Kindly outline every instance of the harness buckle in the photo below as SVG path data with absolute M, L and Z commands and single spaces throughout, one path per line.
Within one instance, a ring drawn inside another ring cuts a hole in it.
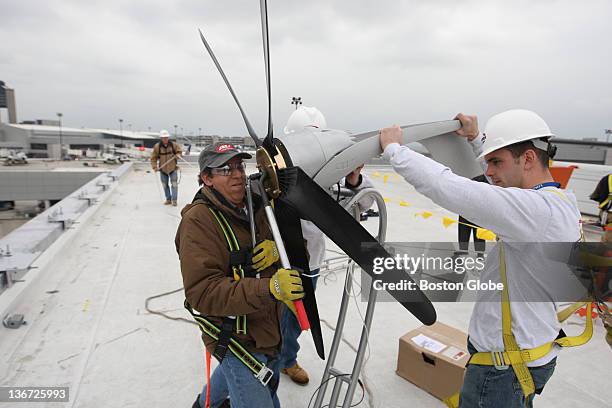
M 503 352 L 497 351 L 492 351 L 490 352 L 493 365 L 496 369 L 500 371 L 507 370 L 510 366 L 503 363 L 505 363 Z M 499 360 L 499 365 L 498 363 Z
M 255 375 L 256 379 L 260 381 L 261 384 L 265 387 L 266 387 L 273 376 L 273 371 L 265 365 L 262 365 L 262 367 L 260 371 L 256 374 Z

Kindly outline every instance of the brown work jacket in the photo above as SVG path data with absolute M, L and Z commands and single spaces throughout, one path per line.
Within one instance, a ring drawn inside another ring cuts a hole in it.
M 182 155 L 182 151 L 181 146 L 177 143 L 169 141 L 167 146 L 163 146 L 161 142 L 155 144 L 151 157 L 151 165 L 154 170 L 158 169 L 166 174 L 170 174 L 178 168 L 176 155 Z
M 282 311 L 282 303 L 275 300 L 269 290 L 269 280 L 281 265 L 274 265 L 262 271 L 260 278 L 248 277 L 235 281 L 230 265 L 230 253 L 224 234 L 209 208 L 219 209 L 225 216 L 238 240 L 241 249 L 252 247 L 248 216 L 225 200 L 221 194 L 203 186 L 192 204 L 187 205 L 181 212 L 182 218 L 175 239 L 176 249 L 179 255 L 186 299 L 194 309 L 220 327 L 223 316 L 246 315 L 247 333 L 238 335 L 234 328 L 233 335 L 251 354 L 257 352 L 272 356 L 276 355 L 280 349 L 281 337 L 279 324 Z M 259 203 L 258 197 L 254 197 L 255 208 L 256 242 L 272 238 L 263 207 Z M 203 333 L 202 338 L 208 350 L 212 353 L 217 342 Z

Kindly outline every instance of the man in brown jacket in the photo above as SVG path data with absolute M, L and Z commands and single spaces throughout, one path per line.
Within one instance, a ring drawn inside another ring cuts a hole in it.
M 177 162 L 182 154 L 182 150 L 179 144 L 169 140 L 169 134 L 167 130 L 160 130 L 160 137 L 161 141 L 155 144 L 151 157 L 151 166 L 156 173 L 159 169 L 162 184 L 164 188 L 165 196 L 166 200 L 163 204 L 177 206 L 178 184 L 177 172 L 178 168 Z
M 258 408 L 279 407 L 276 389 L 278 382 L 278 370 L 276 358 L 281 346 L 281 337 L 279 325 L 283 302 L 292 308 L 292 302 L 304 296 L 300 278 L 296 271 L 282 269 L 278 264 L 279 257 L 260 200 L 254 196 L 254 213 L 257 245 L 252 249 L 249 218 L 245 204 L 245 165 L 242 160 L 252 156 L 237 150 L 232 144 L 217 143 L 204 150 L 199 158 L 201 188 L 192 202 L 182 210 L 182 219 L 178 229 L 175 242 L 180 261 L 185 291 L 187 307 L 195 309 L 203 317 L 193 314 L 203 332 L 202 337 L 206 347 L 220 362 L 210 379 L 210 407 L 220 407 L 229 396 L 232 408 Z M 232 348 L 233 341 L 237 341 L 250 357 L 238 356 Z M 193 407 L 204 407 L 207 389 L 206 385 Z M 262 366 L 251 367 L 244 361 L 254 357 Z M 264 387 L 263 373 L 267 370 L 272 380 Z

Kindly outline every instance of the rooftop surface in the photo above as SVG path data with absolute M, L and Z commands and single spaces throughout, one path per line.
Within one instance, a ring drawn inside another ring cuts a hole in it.
M 46 403 L 50 407 L 190 407 L 205 381 L 204 355 L 197 326 L 180 321 L 172 321 L 147 312 L 144 305 L 147 298 L 179 289 L 183 285 L 173 240 L 180 218 L 180 209 L 191 200 L 197 189 L 195 169 L 184 164 L 180 180 L 178 208 L 162 205 L 163 196 L 158 177 L 143 164 L 137 166 L 121 179 L 117 188 L 73 229 L 67 232 L 37 260 L 38 268 L 30 271 L 37 278 L 14 306 L 14 313 L 24 313 L 28 324 L 15 331 L 0 326 L 0 386 L 67 386 L 70 390 L 70 403 Z M 364 372 L 374 407 L 443 407 L 439 400 L 395 374 L 399 337 L 421 324 L 397 303 L 377 303 L 374 321 L 369 339 L 369 355 Z M 612 406 L 611 374 L 612 354 L 604 339 L 604 329 L 598 321 L 592 340 L 586 346 L 563 350 L 554 375 L 535 405 L 546 407 L 595 407 Z M 442 216 L 456 217 L 417 193 L 387 167 L 366 167 L 365 171 L 388 201 L 388 241 L 457 241 L 456 224 L 446 228 L 442 224 Z M 282 407 L 306 407 L 319 382 L 325 363 L 317 357 L 309 332 L 302 335 L 299 361 L 310 373 L 311 383 L 303 388 L 282 377 L 279 392 Z M 330 346 L 333 332 L 325 323 L 335 326 L 345 277 L 344 271 L 336 271 L 319 280 L 317 296 L 326 348 Z M 473 303 L 435 303 L 439 320 L 466 332 Z M 364 313 L 366 304 L 357 296 L 350 306 L 344 336 L 355 346 L 358 342 L 362 322 L 357 307 Z M 182 307 L 183 295 L 181 291 L 151 301 L 150 307 L 177 317 L 189 317 Z M 338 359 L 339 367 L 349 371 L 354 352 L 342 344 Z M 569 330 L 582 323 L 578 317 L 572 317 Z M 372 231 L 376 228 L 376 218 L 365 222 Z M 21 403 L 20 407 L 41 407 L 39 403 Z M 434 214 L 428 218 L 419 216 L 424 210 Z M 589 240 L 600 240 L 594 231 Z M 362 396 L 357 389 L 355 403 Z M 368 406 L 368 396 L 361 406 Z

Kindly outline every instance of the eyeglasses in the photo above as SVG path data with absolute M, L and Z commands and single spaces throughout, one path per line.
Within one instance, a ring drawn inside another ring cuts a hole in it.
M 238 162 L 240 163 L 228 164 L 227 164 L 221 167 L 215 168 L 211 168 L 211 173 L 216 175 L 229 176 L 234 169 L 239 171 L 240 173 L 244 173 L 246 168 L 246 164 L 243 162 Z

